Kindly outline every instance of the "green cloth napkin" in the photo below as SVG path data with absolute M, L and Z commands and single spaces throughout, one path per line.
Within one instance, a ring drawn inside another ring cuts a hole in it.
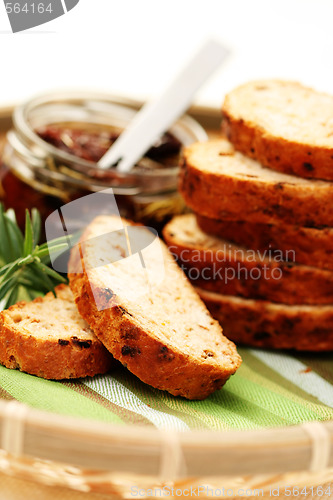
M 294 354 L 242 348 L 238 349 L 243 359 L 243 364 L 222 389 L 203 401 L 189 401 L 152 388 L 143 383 L 125 369 L 119 368 L 110 374 L 81 380 L 57 382 L 45 380 L 0 366 L 0 399 L 15 399 L 35 408 L 50 411 L 60 414 L 92 419 L 122 425 L 135 424 L 182 431 L 206 429 L 221 430 L 245 430 L 276 426 L 282 426 L 317 420 L 323 421 L 333 419 L 333 358 L 331 354 Z

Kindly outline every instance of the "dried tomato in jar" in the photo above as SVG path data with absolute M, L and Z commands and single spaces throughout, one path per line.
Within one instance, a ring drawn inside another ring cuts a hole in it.
M 123 174 L 114 169 L 102 170 L 98 168 L 97 163 L 135 114 L 135 104 L 112 97 L 87 93 L 60 93 L 38 97 L 20 106 L 13 113 L 13 129 L 7 135 L 0 172 L 0 195 L 7 208 L 13 207 L 16 211 L 18 220 L 23 226 L 25 209 L 35 207 L 39 209 L 44 219 L 55 210 L 68 202 L 88 194 L 110 188 L 113 190 L 121 215 L 157 228 L 173 215 L 182 211 L 184 206 L 177 192 L 177 181 L 179 156 L 182 147 L 198 140 L 205 140 L 208 136 L 199 124 L 188 116 L 183 117 L 150 150 L 129 173 Z

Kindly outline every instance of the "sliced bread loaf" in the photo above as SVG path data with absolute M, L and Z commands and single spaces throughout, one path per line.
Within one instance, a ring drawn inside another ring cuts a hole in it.
M 221 322 L 227 335 L 237 343 L 251 346 L 284 349 L 293 349 L 303 351 L 328 351 L 333 350 L 333 306 L 326 306 L 286 305 L 219 294 L 197 289 L 197 291 L 206 304 L 212 315 Z
M 170 251 L 175 255 L 179 263 L 186 272 L 193 285 L 206 290 L 231 295 L 239 295 L 250 298 L 261 299 L 288 304 L 333 304 L 333 272 L 303 265 L 298 265 L 293 262 L 282 261 L 283 254 L 271 252 L 265 255 L 259 252 L 235 245 L 224 239 L 208 235 L 199 228 L 194 214 L 187 214 L 175 217 L 164 228 L 163 234 Z
M 37 298 L 29 303 L 21 302 L 0 313 L 0 363 L 8 368 L 17 369 L 33 375 L 48 379 L 63 379 L 87 377 L 107 372 L 115 362 L 110 354 L 96 337 L 77 311 L 70 288 L 64 285 L 60 285 L 55 289 L 57 297 L 50 293 L 43 297 Z
M 202 399 L 221 387 L 237 369 L 241 361 L 234 344 L 223 336 L 221 327 L 212 317 L 164 245 L 157 239 L 146 248 L 141 249 L 141 255 L 135 254 L 127 256 L 127 248 L 122 237 L 122 230 L 131 223 L 115 216 L 101 216 L 92 221 L 81 238 L 81 244 L 72 250 L 69 265 L 69 280 L 79 312 L 110 352 L 141 380 L 156 388 L 191 399 Z M 144 281 L 145 274 L 148 281 L 150 276 L 162 278 L 147 288 Z M 138 237 L 132 233 L 132 241 L 137 241 Z M 146 228 L 140 227 L 136 229 L 146 232 Z M 146 273 L 142 272 L 143 261 Z
M 295 262 L 303 264 L 333 271 L 333 228 L 329 227 L 317 228 L 304 227 L 287 224 L 258 224 L 241 221 L 220 220 L 212 219 L 196 214 L 197 222 L 200 228 L 208 234 L 232 241 L 237 244 L 262 252 L 279 251 L 288 256 L 293 254 L 295 258 Z
M 232 91 L 226 96 L 223 106 L 223 113 L 224 119 L 222 123 L 223 130 L 236 149 L 260 162 L 264 165 L 283 172 L 309 178 L 315 178 L 333 180 L 333 96 L 318 92 L 294 82 L 270 80 L 250 82 L 239 87 Z
M 189 207 L 204 216 L 217 219 L 243 220 L 256 223 L 272 223 L 283 222 L 305 226 L 333 226 L 333 183 L 317 180 L 310 180 L 281 173 L 263 167 L 257 162 L 236 151 L 230 142 L 224 139 L 193 144 L 185 149 L 180 178 L 180 191 Z

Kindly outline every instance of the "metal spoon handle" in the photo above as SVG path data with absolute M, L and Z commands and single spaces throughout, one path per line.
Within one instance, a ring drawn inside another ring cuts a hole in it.
M 166 89 L 159 98 L 145 104 L 135 116 L 128 126 L 97 164 L 102 169 L 107 169 L 116 164 L 119 172 L 127 173 L 165 131 L 186 111 L 190 104 L 194 94 L 225 59 L 229 51 L 221 44 L 214 40 L 210 40 L 205 43 Z

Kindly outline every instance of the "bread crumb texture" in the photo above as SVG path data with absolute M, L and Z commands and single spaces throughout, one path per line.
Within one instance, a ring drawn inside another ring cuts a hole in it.
M 255 159 L 266 166 L 285 173 L 294 174 L 302 177 L 333 180 L 333 96 L 319 92 L 295 82 L 272 80 L 264 80 L 246 83 L 230 92 L 226 97 L 223 106 L 223 116 L 222 129 L 237 150 Z
M 62 379 L 79 378 L 107 372 L 115 362 L 110 354 L 94 334 L 78 312 L 69 286 L 60 285 L 55 289 L 56 297 L 50 292 L 44 298 L 40 297 L 29 303 L 21 302 L 0 313 L 0 363 L 8 368 L 17 369 L 33 375 L 48 379 Z
M 151 245 L 142 251 L 142 257 L 146 263 L 147 273 L 154 275 L 163 274 L 163 279 L 147 288 L 142 277 L 142 264 L 140 258 L 136 255 L 97 267 L 92 266 L 96 258 L 95 243 L 101 235 L 109 235 L 109 241 L 98 250 L 99 258 L 104 258 L 104 262 L 110 262 L 110 254 L 116 251 L 126 253 L 123 243 L 116 233 L 119 228 L 119 217 L 102 216 L 95 219 L 88 227 L 81 240 L 84 245 L 84 256 L 76 247 L 72 250 L 69 266 L 69 274 L 70 284 L 80 313 L 112 355 L 143 381 L 159 389 L 191 399 L 202 399 L 221 387 L 237 369 L 241 362 L 240 358 L 233 343 L 223 336 L 221 327 L 212 317 L 162 242 L 157 241 L 158 246 Z M 84 273 L 76 272 L 81 269 L 81 254 L 84 262 Z M 104 301 L 104 308 L 97 308 L 96 297 L 98 302 Z M 157 256 L 161 250 L 163 258 L 161 267 L 161 261 Z M 123 219 L 120 223 L 125 226 L 131 224 Z M 135 289 L 136 294 L 130 292 Z

